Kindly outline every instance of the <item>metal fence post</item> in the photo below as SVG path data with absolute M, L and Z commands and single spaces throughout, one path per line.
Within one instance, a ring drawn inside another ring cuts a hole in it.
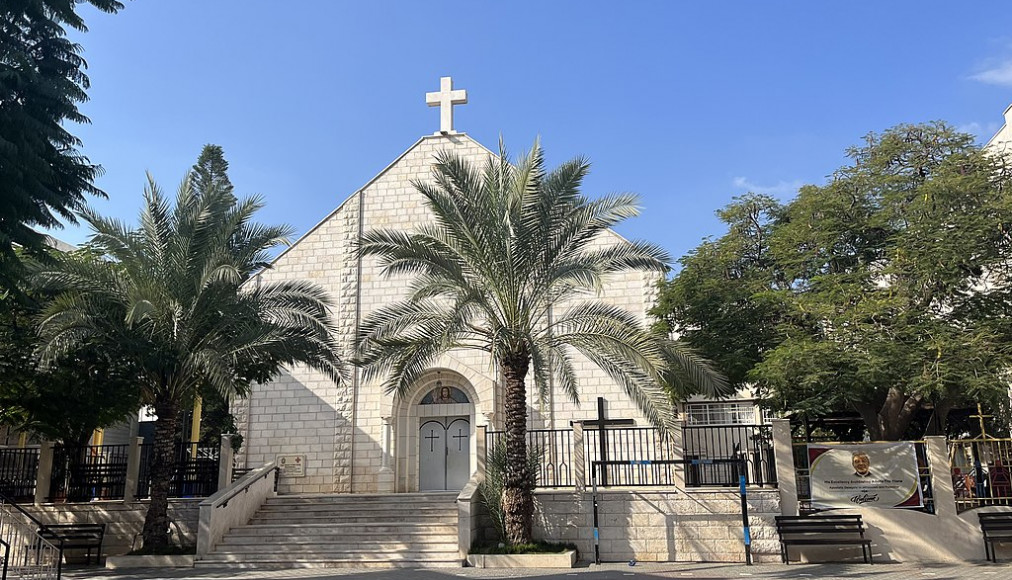
M 53 441 L 45 441 L 41 443 L 40 450 L 37 476 L 36 481 L 36 490 L 34 500 L 35 504 L 45 503 L 50 494 L 51 483 L 54 459 L 54 447 L 55 445 Z

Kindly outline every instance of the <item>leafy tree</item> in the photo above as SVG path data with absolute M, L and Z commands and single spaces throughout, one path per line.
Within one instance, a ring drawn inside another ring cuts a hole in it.
M 657 302 L 649 313 L 659 320 L 657 326 L 666 333 L 676 332 L 687 343 L 714 362 L 727 376 L 733 386 L 739 390 L 750 384 L 749 373 L 767 351 L 778 343 L 777 324 L 783 315 L 780 297 L 774 291 L 787 287 L 787 283 L 777 270 L 770 248 L 773 228 L 783 213 L 783 207 L 770 196 L 747 194 L 716 213 L 729 231 L 719 239 L 708 240 L 679 260 L 681 271 L 669 281 L 661 281 Z
M 134 370 L 128 362 L 119 357 L 116 344 L 91 341 L 57 359 L 45 367 L 41 367 L 33 353 L 37 346 L 36 319 L 48 296 L 34 289 L 22 288 L 20 292 L 3 294 L 0 300 L 0 407 L 6 409 L 6 422 L 22 430 L 28 430 L 48 438 L 60 440 L 69 445 L 84 445 L 95 429 L 108 427 L 119 423 L 139 408 L 139 400 L 136 391 Z M 56 256 L 54 260 L 87 260 L 90 256 L 81 252 Z
M 919 410 L 934 409 L 935 419 L 930 425 L 944 425 L 949 409 L 981 400 L 995 406 L 1007 391 L 1007 370 L 1010 366 L 1008 260 L 1012 246 L 1012 199 L 1009 195 L 1010 175 L 1001 162 L 972 145 L 972 138 L 939 123 L 915 126 L 904 125 L 867 137 L 864 145 L 850 150 L 851 163 L 837 171 L 827 185 L 802 187 L 797 198 L 769 216 L 765 262 L 747 262 L 746 245 L 734 246 L 742 232 L 733 227 L 716 245 L 729 250 L 719 260 L 750 264 L 735 284 L 705 296 L 705 288 L 716 288 L 725 279 L 714 276 L 720 267 L 693 261 L 715 245 L 710 241 L 684 262 L 687 266 L 664 292 L 671 306 L 657 309 L 685 331 L 688 342 L 719 361 L 728 363 L 738 381 L 754 383 L 775 407 L 810 416 L 847 408 L 860 414 L 872 439 L 903 438 Z M 755 350 L 743 351 L 737 339 L 712 340 L 715 333 L 737 327 L 754 342 Z M 699 294 L 685 289 L 695 279 L 706 281 Z
M 88 210 L 81 215 L 94 231 L 90 243 L 105 259 L 63 264 L 61 268 L 42 271 L 37 278 L 58 295 L 42 312 L 40 354 L 49 362 L 92 339 L 117 341 L 121 355 L 137 367 L 142 401 L 153 406 L 158 418 L 154 438 L 151 499 L 143 530 L 144 547 L 159 547 L 168 544 L 167 496 L 171 473 L 173 444 L 181 409 L 190 407 L 203 385 L 210 385 L 225 396 L 246 394 L 252 381 L 268 381 L 285 365 L 301 363 L 320 370 L 338 382 L 341 368 L 324 291 L 307 281 L 241 285 L 267 264 L 270 250 L 285 241 L 289 228 L 261 225 L 251 220 L 262 204 L 258 198 L 238 200 L 224 188 L 210 188 L 196 195 L 188 178 L 182 183 L 173 208 L 153 180 L 145 190 L 145 202 L 137 230 Z
M 662 383 L 669 367 L 673 377 L 695 379 L 695 385 L 715 391 L 726 386 L 725 380 L 687 350 L 648 330 L 634 314 L 591 298 L 610 274 L 630 271 L 665 272 L 667 255 L 658 247 L 642 242 L 619 243 L 603 249 L 592 244 L 610 227 L 637 213 L 634 196 L 624 194 L 589 201 L 579 190 L 590 165 L 582 159 L 571 160 L 550 173 L 545 170 L 542 150 L 537 146 L 514 166 L 503 150 L 480 169 L 451 154 L 440 155 L 434 167 L 434 183 L 415 183 L 435 220 L 411 233 L 380 229 L 365 233 L 360 242 L 360 255 L 378 257 L 386 275 L 413 274 L 408 298 L 377 310 L 363 321 L 358 339 L 358 356 L 367 378 L 386 375 L 386 389 L 403 395 L 438 355 L 456 348 L 476 349 L 490 354 L 503 379 L 507 464 L 502 494 L 507 543 L 521 544 L 530 542 L 533 507 L 526 435 L 528 374 L 532 374 L 539 398 L 546 398 L 550 374 L 574 402 L 580 399 L 572 358 L 578 352 L 607 372 L 634 399 L 653 423 L 666 426 L 673 417 L 671 401 Z
M 104 196 L 92 183 L 101 170 L 76 150 L 82 143 L 64 127 L 65 122 L 87 123 L 88 119 L 79 112 L 77 105 L 87 99 L 88 77 L 81 71 L 87 66 L 80 54 L 82 48 L 65 38 L 65 25 L 80 31 L 87 31 L 82 19 L 75 13 L 76 0 L 23 0 L 0 3 L 0 200 L 0 287 L 13 290 L 21 273 L 20 262 L 13 250 L 14 243 L 38 253 L 44 247 L 45 236 L 34 229 L 60 227 L 60 219 L 75 222 L 74 211 L 83 206 L 85 194 Z M 89 4 L 105 12 L 116 12 L 124 6 L 116 0 L 87 0 Z

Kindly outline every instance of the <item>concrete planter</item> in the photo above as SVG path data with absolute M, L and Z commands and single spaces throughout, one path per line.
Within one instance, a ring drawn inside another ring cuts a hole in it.
M 126 556 L 113 556 L 107 557 L 105 567 L 109 569 L 136 568 L 192 568 L 194 565 L 194 555 L 128 555 Z
M 574 549 L 559 553 L 515 554 L 471 554 L 467 555 L 467 561 L 470 566 L 478 568 L 571 568 L 575 566 L 577 559 L 577 553 Z

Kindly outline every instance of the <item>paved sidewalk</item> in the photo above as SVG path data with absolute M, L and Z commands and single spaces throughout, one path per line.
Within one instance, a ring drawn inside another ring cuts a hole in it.
M 964 564 L 954 565 L 932 564 L 793 564 L 789 566 L 778 564 L 762 564 L 749 567 L 739 564 L 724 564 L 642 563 L 633 567 L 623 564 L 607 564 L 578 568 L 572 570 L 443 568 L 439 569 L 298 569 L 276 570 L 184 569 L 109 570 L 81 568 L 66 570 L 63 577 L 69 580 L 133 580 L 161 578 L 175 580 L 318 580 L 360 578 L 367 580 L 450 580 L 460 578 L 492 579 L 505 578 L 537 578 L 541 580 L 639 580 L 664 579 L 709 580 L 797 579 L 801 580 L 866 578 L 875 580 L 1012 580 L 1012 564 Z

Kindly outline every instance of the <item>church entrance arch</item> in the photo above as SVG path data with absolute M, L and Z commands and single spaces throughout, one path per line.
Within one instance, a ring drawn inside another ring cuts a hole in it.
M 399 423 L 407 429 L 398 454 L 405 462 L 398 461 L 398 491 L 459 491 L 469 480 L 476 464 L 474 457 L 475 413 L 474 388 L 464 377 L 446 368 L 428 372 L 418 383 L 416 389 L 401 407 L 407 416 Z

